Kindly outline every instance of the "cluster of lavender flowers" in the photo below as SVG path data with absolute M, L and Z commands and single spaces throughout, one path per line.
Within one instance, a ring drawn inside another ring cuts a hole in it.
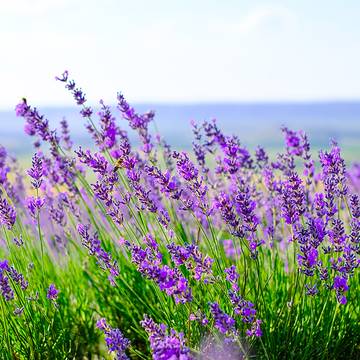
M 229 268 L 225 269 L 226 276 L 226 280 L 231 284 L 231 290 L 229 290 L 229 297 L 232 305 L 233 305 L 235 314 L 241 316 L 241 320 L 245 323 L 251 325 L 250 329 L 246 329 L 246 336 L 254 336 L 258 337 L 262 336 L 262 332 L 260 326 L 262 322 L 261 320 L 256 318 L 257 311 L 256 311 L 253 303 L 244 299 L 240 294 L 240 290 L 237 284 L 239 276 L 234 265 Z
M 8 260 L 2 260 L 0 263 L 0 292 L 6 301 L 14 300 L 14 291 L 10 283 L 10 279 L 15 283 L 19 285 L 24 292 L 28 287 L 28 282 L 24 279 L 23 275 L 16 270 L 13 266 L 10 266 Z
M 105 335 L 105 341 L 108 348 L 109 352 L 115 352 L 117 360 L 127 360 L 129 359 L 125 351 L 130 346 L 130 342 L 122 333 L 119 329 L 110 327 L 107 323 L 105 318 L 102 318 L 97 321 L 97 326 Z
M 143 320 L 141 322 L 142 326 L 148 334 L 152 353 L 153 360 L 173 359 L 190 360 L 193 358 L 188 347 L 185 345 L 186 341 L 183 333 L 179 333 L 172 329 L 168 332 L 167 330 L 167 326 L 163 324 L 159 324 L 155 323 L 153 319 L 145 315 Z
M 167 265 L 162 265 L 162 255 L 154 238 L 149 234 L 143 239 L 147 246 L 145 249 L 137 245 L 132 244 L 129 242 L 125 243 L 130 249 L 133 263 L 137 266 L 138 271 L 148 278 L 156 282 L 161 290 L 166 292 L 167 295 L 174 296 L 175 301 L 178 303 L 184 303 L 192 300 L 192 296 L 191 289 L 188 284 L 188 280 L 183 276 L 181 272 L 177 267 L 173 268 Z
M 0 145 L 0 223 L 4 237 L 6 259 L 18 259 L 14 250 L 22 251 L 33 245 L 35 254 L 39 246 L 50 256 L 42 256 L 42 280 L 48 275 L 43 263 L 56 258 L 62 265 L 71 259 L 86 267 L 89 254 L 95 270 L 88 276 L 107 277 L 112 285 L 111 294 L 127 297 L 126 291 L 136 279 L 141 279 L 141 295 L 149 290 L 158 302 L 152 315 L 167 313 L 160 308 L 165 302 L 187 315 L 174 324 L 168 319 L 159 319 L 159 324 L 146 315 L 137 330 L 148 333 L 153 359 L 191 359 L 193 355 L 184 339 L 193 333 L 206 335 L 214 331 L 234 344 L 244 335 L 254 344 L 267 328 L 264 301 L 259 295 L 266 285 L 287 287 L 294 278 L 296 283 L 288 287 L 316 301 L 322 301 L 322 294 L 330 295 L 336 305 L 348 306 L 360 261 L 360 166 L 355 164 L 348 171 L 337 142 L 332 141 L 329 151 L 321 151 L 319 155 L 320 167 L 316 167 L 308 138 L 304 132 L 282 128 L 286 149 L 272 161 L 264 149 L 259 146 L 253 155 L 235 135 L 230 136 L 222 133 L 215 120 L 192 125 L 195 138 L 193 145 L 194 157 L 186 151 L 175 151 L 159 136 L 151 133 L 150 126 L 155 116 L 155 112 L 138 113 L 119 92 L 115 110 L 101 101 L 98 111 L 89 106 L 83 91 L 66 71 L 56 79 L 64 84 L 79 107 L 82 120 L 93 141 L 93 148 L 74 147 L 66 120 L 61 121 L 59 134 L 49 126 L 49 121 L 24 99 L 16 106 L 16 114 L 25 120 L 25 133 L 35 138 L 32 166 L 27 172 L 22 170 Z M 16 283 L 25 291 L 28 285 L 20 273 L 4 261 L 0 263 L 0 292 L 7 302 L 15 298 Z M 120 330 L 111 327 L 102 318 L 97 325 L 103 331 L 108 349 L 120 359 L 127 359 L 126 351 L 130 344 Z M 49 280 L 50 285 L 45 292 L 43 283 L 39 294 L 55 305 L 60 290 Z M 132 147 L 127 131 L 121 128 L 124 120 L 140 138 L 140 148 Z M 271 279 L 282 266 L 283 285 Z M 284 295 L 291 305 L 297 294 Z M 61 286 L 61 299 L 66 296 L 66 290 Z M 170 327 L 183 330 L 185 334 L 176 331 Z M 30 233 L 22 237 L 23 229 Z M 119 111 L 119 122 L 115 112 Z
M 214 260 L 209 257 L 209 256 L 201 254 L 197 246 L 192 244 L 184 247 L 171 242 L 167 247 L 172 259 L 176 266 L 185 265 L 187 269 L 192 271 L 194 275 L 194 279 L 197 281 L 203 280 L 205 283 L 209 283 L 213 278 L 212 267 Z

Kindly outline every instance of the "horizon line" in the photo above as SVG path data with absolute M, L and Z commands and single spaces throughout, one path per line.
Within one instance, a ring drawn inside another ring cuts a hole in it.
M 288 105 L 331 104 L 351 104 L 360 103 L 360 98 L 348 99 L 319 99 L 279 100 L 222 100 L 184 101 L 138 101 L 130 102 L 131 106 L 157 105 L 164 106 L 188 106 L 205 105 L 209 106 L 224 105 Z M 34 106 L 38 108 L 41 107 L 43 108 L 62 109 L 78 108 L 79 106 L 75 104 L 70 104 L 41 104 Z M 13 107 L 9 106 L 5 107 L 0 106 L 0 112 L 6 112 L 13 111 L 16 105 L 16 103 Z M 99 106 L 99 104 L 89 101 L 88 105 L 95 108 Z M 109 103 L 109 106 L 116 106 L 116 102 Z

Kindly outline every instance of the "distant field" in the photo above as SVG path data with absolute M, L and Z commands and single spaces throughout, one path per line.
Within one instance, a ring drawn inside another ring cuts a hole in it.
M 280 126 L 285 125 L 294 129 L 303 129 L 308 133 L 314 152 L 327 147 L 331 138 L 336 139 L 342 147 L 344 156 L 347 161 L 353 161 L 360 160 L 360 102 L 336 102 L 332 103 L 310 103 L 218 104 L 140 104 L 136 106 L 139 112 L 144 112 L 153 108 L 156 112 L 156 126 L 171 145 L 177 149 L 191 147 L 192 135 L 189 124 L 191 120 L 201 121 L 216 118 L 225 133 L 238 135 L 242 142 L 252 151 L 259 143 L 273 155 L 282 149 L 283 141 Z M 15 116 L 13 111 L 2 111 L 0 115 L 0 144 L 4 145 L 12 152 L 22 157 L 28 157 L 32 150 L 32 140 L 23 133 L 23 121 Z M 64 115 L 68 119 L 75 144 L 90 145 L 89 139 L 83 127 L 84 121 L 78 114 L 78 108 L 40 108 L 40 112 L 48 118 L 52 127 L 56 127 Z M 136 136 L 130 132 L 130 138 L 136 143 Z M 119 113 L 114 106 L 114 115 L 119 119 Z M 122 120 L 118 121 L 127 129 L 127 123 Z

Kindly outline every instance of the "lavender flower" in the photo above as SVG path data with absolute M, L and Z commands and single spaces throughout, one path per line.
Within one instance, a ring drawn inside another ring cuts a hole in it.
M 256 257 L 257 253 L 257 248 L 262 242 L 257 241 L 256 234 L 256 230 L 259 223 L 259 220 L 255 213 L 256 203 L 255 201 L 251 199 L 250 190 L 249 186 L 245 184 L 245 181 L 241 179 L 239 182 L 234 201 L 235 206 L 238 213 L 243 219 L 242 232 L 246 235 L 249 242 L 249 247 L 252 254 L 252 257 Z
M 57 290 L 54 284 L 50 284 L 50 285 L 47 292 L 47 297 L 48 299 L 53 301 L 57 300 L 58 296 L 59 290 Z
M 36 189 L 40 188 L 42 181 L 43 171 L 42 158 L 36 153 L 35 153 L 32 159 L 32 166 L 28 171 L 28 175 L 33 179 L 31 183 L 34 187 Z
M 59 139 L 56 135 L 56 132 L 49 129 L 49 124 L 48 120 L 44 119 L 44 116 L 39 114 L 36 108 L 31 108 L 27 103 L 26 99 L 22 99 L 22 100 L 16 107 L 16 115 L 25 118 L 26 122 L 25 127 L 25 131 L 28 135 L 32 136 L 36 135 L 40 137 L 44 141 L 49 142 L 52 148 L 56 149 L 59 143 Z
M 231 200 L 229 195 L 222 191 L 216 196 L 215 201 L 215 207 L 219 210 L 223 220 L 229 225 L 232 234 L 239 237 L 244 237 L 243 229 L 241 225 L 240 221 L 235 211 L 233 201 Z
M 350 203 L 351 213 L 354 219 L 355 218 L 360 218 L 360 199 L 358 195 L 356 194 L 352 194 L 350 197 L 349 201 Z
M 39 197 L 34 197 L 32 196 L 27 199 L 27 206 L 29 210 L 32 217 L 35 218 L 36 218 L 40 210 L 44 205 L 45 201 L 44 199 Z
M 356 255 L 356 252 L 357 248 L 353 246 L 347 244 L 344 248 L 342 260 L 343 260 L 343 265 L 340 270 L 341 273 L 345 273 L 351 276 L 355 275 L 354 274 L 355 269 L 359 267 L 360 266 L 360 262 Z
M 1 262 L 0 265 L 0 292 L 6 301 L 9 301 L 13 299 L 14 297 L 14 293 L 9 283 L 9 278 L 5 275 L 5 271 L 1 268 Z
M 308 276 L 313 276 L 314 274 L 314 270 L 317 264 L 318 258 L 318 251 L 316 248 L 310 247 L 312 246 L 307 244 L 305 245 L 301 245 L 300 248 L 302 254 L 298 254 L 297 259 L 298 259 L 298 263 L 300 267 L 300 270 Z
M 252 323 L 255 321 L 256 311 L 254 307 L 254 304 L 249 301 L 247 301 L 235 292 L 233 291 L 229 291 L 229 295 L 232 305 L 233 303 L 235 313 L 241 316 L 242 317 L 242 321 L 246 323 Z
M 63 205 L 60 202 L 57 207 L 51 205 L 49 209 L 49 214 L 51 219 L 58 224 L 63 227 L 67 224 L 66 216 Z
M 225 253 L 226 256 L 230 259 L 236 259 L 241 253 L 241 249 L 234 246 L 234 240 L 230 239 L 225 239 L 227 240 L 223 240 L 223 246 Z
M 62 82 L 66 84 L 65 86 L 68 90 L 72 92 L 74 98 L 78 106 L 79 105 L 83 105 L 86 101 L 85 95 L 81 89 L 80 88 L 76 88 L 76 85 L 74 81 L 68 79 L 68 75 L 69 75 L 67 70 L 65 70 L 63 74 L 60 77 L 56 76 L 55 79 Z
M 304 144 L 302 140 L 302 134 L 291 130 L 285 127 L 282 127 L 282 131 L 285 137 L 286 148 L 288 153 L 292 155 L 301 156 L 303 155 L 304 149 Z
M 252 329 L 247 330 L 246 332 L 247 336 L 252 336 L 261 337 L 262 335 L 261 325 L 262 321 L 257 319 L 253 324 L 251 328 Z
M 347 302 L 346 296 L 344 294 L 347 290 L 348 292 L 349 287 L 347 283 L 347 279 L 345 277 L 339 276 L 335 276 L 334 283 L 334 285 L 333 286 L 336 291 L 336 295 L 338 300 L 340 304 L 345 305 Z
M 210 310 L 215 321 L 214 325 L 222 334 L 226 334 L 226 336 L 230 338 L 234 338 L 237 337 L 237 331 L 235 327 L 235 320 L 230 316 L 221 310 L 219 304 L 215 302 L 209 304 L 210 306 Z
M 17 239 L 17 237 L 13 238 L 13 241 L 16 246 L 20 247 L 24 244 L 21 233 L 20 235 Z
M 92 108 L 88 106 L 84 106 L 80 111 L 80 114 L 85 118 L 89 118 L 92 116 L 93 112 Z M 82 105 L 85 101 L 84 94 L 83 95 L 81 89 L 77 89 L 76 94 L 76 98 L 74 92 L 74 97 L 77 102 L 78 105 Z M 80 96 L 80 104 L 77 100 L 77 97 Z
M 37 135 L 41 140 L 47 142 L 50 146 L 51 161 L 49 160 L 45 165 L 45 158 L 43 158 L 43 164 L 44 172 L 50 173 L 51 176 L 54 183 L 66 184 L 70 191 L 75 192 L 74 185 L 74 180 L 75 176 L 73 166 L 74 165 L 73 160 L 61 154 L 59 150 L 60 148 L 60 141 L 56 133 L 56 131 L 50 130 L 48 120 L 44 119 L 44 116 L 39 114 L 36 108 L 32 108 L 27 104 L 26 99 L 23 99 L 21 103 L 17 107 L 17 114 L 25 118 L 26 122 L 25 127 L 25 131 L 31 136 Z M 45 171 L 46 166 L 50 167 Z
M 312 285 L 308 284 L 305 284 L 306 290 L 306 294 L 310 296 L 314 296 L 318 294 L 318 293 L 317 285 L 316 284 Z
M 121 93 L 117 94 L 118 104 L 118 108 L 121 112 L 124 119 L 128 121 L 131 128 L 137 131 L 141 140 L 143 144 L 142 150 L 143 150 L 145 154 L 150 154 L 154 146 L 151 140 L 151 136 L 148 131 L 148 124 L 154 119 L 155 113 L 151 111 L 141 115 L 137 113 L 134 108 L 132 108 Z
M 109 352 L 116 352 L 116 360 L 125 360 L 129 359 L 126 354 L 126 349 L 130 347 L 130 342 L 122 333 L 119 329 L 110 327 L 107 323 L 105 318 L 100 318 L 97 322 L 96 326 L 106 335 L 105 340 L 106 344 L 108 348 Z
M 102 247 L 101 248 L 101 243 L 96 232 L 92 235 L 89 234 L 89 230 L 90 226 L 88 225 L 79 224 L 77 227 L 78 232 L 82 238 L 82 243 L 89 251 L 89 255 L 93 256 L 96 258 L 101 269 L 110 271 L 108 278 L 112 286 L 116 286 L 115 278 L 119 276 L 119 269 L 116 261 L 112 260 L 111 254 L 104 251 Z
M 204 125 L 203 124 L 200 128 L 194 121 L 191 122 L 192 128 L 192 130 L 195 137 L 195 141 L 192 142 L 194 154 L 195 154 L 197 161 L 198 164 L 202 170 L 203 173 L 206 174 L 209 172 L 209 168 L 206 165 L 206 159 L 205 161 L 206 153 L 206 147 L 201 143 L 202 137 L 201 130 L 202 130 Z
M 0 224 L 7 226 L 9 230 L 14 226 L 16 219 L 16 211 L 9 203 L 5 198 L 1 198 L 1 195 L 0 198 Z
M 105 105 L 103 101 L 100 101 L 101 109 L 98 113 L 100 120 L 100 140 L 98 144 L 102 150 L 105 149 L 111 149 L 115 146 L 116 142 L 116 137 L 119 133 L 119 129 L 117 128 L 115 123 L 115 119 L 112 115 L 109 106 Z
M 13 313 L 15 316 L 19 316 L 19 317 L 23 314 L 24 310 L 24 307 L 20 307 L 22 308 L 15 308 L 15 311 L 14 309 Z
M 110 166 L 108 162 L 104 157 L 104 156 L 98 153 L 92 154 L 91 154 L 90 150 L 83 151 L 81 147 L 74 153 L 76 153 L 78 157 L 80 162 L 85 164 L 89 166 L 96 173 L 98 173 L 103 176 L 109 172 L 110 170 Z
M 305 209 L 305 195 L 304 190 L 301 179 L 299 177 L 297 173 L 291 173 L 286 181 L 283 186 L 282 193 L 282 213 L 285 220 L 287 224 L 293 225 L 299 220 L 300 216 L 304 213 Z
M 144 249 L 138 246 L 127 243 L 125 244 L 131 249 L 132 261 L 137 267 L 138 271 L 148 278 L 156 282 L 161 290 L 165 292 L 168 295 L 174 297 L 176 303 L 184 303 L 192 300 L 191 290 L 186 279 L 177 268 L 171 268 L 166 265 L 162 265 L 162 256 L 158 249 L 157 243 L 149 233 L 143 240 L 149 245 Z
M 210 122 L 205 121 L 203 124 L 204 133 L 208 140 L 205 144 L 205 146 L 210 153 L 214 153 L 216 145 L 220 145 L 222 147 L 226 146 L 225 145 L 225 137 L 217 125 L 215 119 L 214 119 Z
M 326 200 L 323 193 L 315 193 L 314 197 L 314 201 L 313 206 L 315 210 L 318 217 L 321 217 L 325 215 L 326 213 Z M 331 213 L 335 213 L 336 211 L 335 209 L 335 212 L 331 211 Z
M 67 150 L 71 150 L 73 143 L 71 140 L 69 130 L 68 124 L 65 118 L 63 118 L 60 123 L 61 127 L 61 138 L 64 144 L 64 148 Z
M 189 348 L 185 344 L 185 339 L 183 333 L 179 333 L 172 329 L 168 332 L 167 330 L 167 326 L 163 324 L 156 324 L 151 318 L 144 314 L 144 318 L 141 322 L 142 326 L 148 334 L 153 358 L 155 360 L 175 359 L 184 360 L 188 360 L 192 359 Z
M 186 182 L 189 191 L 194 195 L 197 200 L 197 205 L 201 210 L 204 215 L 209 215 L 209 206 L 206 200 L 206 196 L 208 188 L 204 183 L 203 178 L 198 176 L 199 172 L 195 166 L 190 160 L 188 156 L 185 152 L 174 152 L 173 157 L 176 161 L 177 169 L 179 174 Z
M 226 268 L 224 272 L 226 273 L 226 280 L 231 284 L 232 290 L 229 290 L 229 297 L 231 302 L 234 307 L 234 311 L 236 315 L 240 315 L 243 322 L 248 324 L 252 324 L 250 330 L 248 329 L 246 333 L 249 336 L 255 335 L 257 336 L 261 336 L 260 323 L 256 319 L 256 311 L 254 307 L 254 304 L 249 301 L 246 301 L 239 293 L 239 288 L 237 284 L 239 276 L 240 275 L 236 272 L 236 268 L 233 264 L 230 268 Z M 218 307 L 215 306 L 212 311 L 219 311 Z M 222 327 L 222 332 L 226 331 Z M 226 316 L 224 316 L 224 321 L 226 320 Z M 257 323 L 259 325 L 253 325 Z M 257 328 L 256 333 L 254 332 Z
M 0 145 L 0 196 L 2 193 L 6 193 L 7 197 L 16 204 L 19 204 L 21 199 L 24 192 L 23 184 L 19 169 L 18 168 L 17 161 L 15 158 L 8 156 L 6 149 Z M 8 176 L 11 170 L 15 175 L 15 184 L 12 183 Z
M 325 196 L 327 200 L 328 216 L 330 218 L 332 218 L 336 211 L 336 208 L 334 204 L 335 198 L 347 195 L 346 173 L 346 169 L 345 162 L 341 156 L 340 149 L 337 145 L 337 143 L 333 141 L 331 145 L 331 149 L 330 152 L 326 152 L 320 151 L 319 155 L 320 161 L 322 168 L 322 175 L 325 187 Z
M 266 165 L 268 165 L 269 158 L 265 151 L 262 147 L 257 147 L 255 155 L 256 157 L 256 162 L 259 168 L 259 169 L 263 169 Z
M 192 271 L 194 275 L 194 279 L 197 281 L 203 280 L 206 284 L 213 280 L 212 267 L 214 260 L 207 256 L 204 256 L 199 250 L 197 246 L 193 245 L 188 245 L 185 247 L 172 243 L 172 244 L 167 245 L 168 250 L 171 255 L 172 259 L 177 266 L 185 265 L 187 269 Z
M 0 261 L 0 291 L 2 295 L 5 299 L 7 301 L 14 299 L 14 292 L 10 285 L 9 281 L 9 277 L 16 283 L 20 285 L 21 288 L 24 292 L 28 286 L 28 282 L 24 278 L 22 274 L 17 271 L 14 267 L 9 265 L 8 260 Z
M 237 266 L 233 265 L 229 268 L 226 268 L 224 271 L 226 275 L 226 280 L 231 284 L 232 288 L 234 291 L 238 291 L 239 289 L 237 283 L 239 276 L 239 275 L 236 271 L 236 267 Z
M 154 179 L 160 186 L 160 191 L 173 199 L 179 199 L 181 195 L 182 191 L 180 188 L 180 184 L 176 177 L 172 176 L 169 170 L 163 173 L 158 168 L 154 166 L 150 166 L 146 165 L 145 168 L 146 173 Z
M 343 251 L 346 239 L 347 239 L 347 235 L 345 233 L 344 225 L 341 219 L 333 219 L 332 222 L 332 226 L 331 230 L 328 230 L 329 239 L 332 244 L 333 244 L 334 248 L 335 251 L 338 252 Z
M 226 167 L 225 171 L 232 175 L 237 173 L 241 169 L 246 168 L 244 169 L 249 169 L 253 168 L 253 161 L 249 153 L 245 148 L 241 147 L 240 140 L 235 136 L 230 137 L 226 137 L 225 142 L 222 147 L 223 153 L 224 151 L 225 156 L 223 160 Z
M 237 211 L 243 219 L 244 224 L 243 227 L 246 232 L 250 232 L 253 235 L 256 231 L 257 225 L 259 224 L 259 220 L 254 211 L 256 207 L 256 202 L 251 199 L 249 186 L 245 185 L 245 181 L 241 181 L 238 187 L 234 201 Z

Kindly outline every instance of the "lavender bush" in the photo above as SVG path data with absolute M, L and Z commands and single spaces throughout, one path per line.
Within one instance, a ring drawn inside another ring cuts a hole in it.
M 237 136 L 224 134 L 214 121 L 192 124 L 194 134 L 193 153 L 173 150 L 160 135 L 150 130 L 156 113 L 138 114 L 119 93 L 115 112 L 101 100 L 99 113 L 87 105 L 86 96 L 66 71 L 57 78 L 73 96 L 86 129 L 93 141 L 92 149 L 84 149 L 73 144 L 66 120 L 61 120 L 60 131 L 51 128 L 43 114 L 24 99 L 16 107 L 16 114 L 23 119 L 26 133 L 35 139 L 31 169 L 22 170 L 4 148 L 0 146 L 0 214 L 1 234 L 0 291 L 1 317 L 0 345 L 2 359 L 80 359 L 87 358 L 182 359 L 354 359 L 360 355 L 359 297 L 360 185 L 359 167 L 355 165 L 348 172 L 338 144 L 332 142 L 329 150 L 320 152 L 319 161 L 315 161 L 306 133 L 282 128 L 286 148 L 272 160 L 261 146 L 252 154 L 243 146 Z M 134 149 L 121 125 L 126 121 L 139 137 L 141 145 Z

